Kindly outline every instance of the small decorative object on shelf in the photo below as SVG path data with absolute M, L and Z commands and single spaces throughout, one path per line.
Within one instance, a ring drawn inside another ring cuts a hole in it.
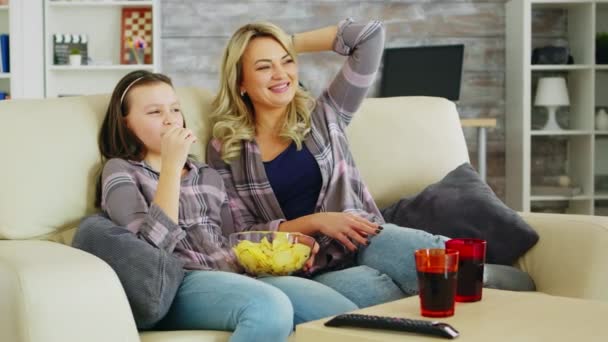
M 547 107 L 548 113 L 548 121 L 543 130 L 561 130 L 561 128 L 558 124 L 556 118 L 556 111 L 559 106 L 569 106 L 570 103 L 565 79 L 562 77 L 545 77 L 539 79 L 536 93 L 535 104 L 537 106 L 543 106 Z
M 9 3 L 9 1 L 7 0 L 0 0 L 0 6 L 4 5 L 8 5 Z
M 81 57 L 81 61 L 79 65 L 83 64 L 86 65 L 88 57 L 88 40 L 86 35 L 82 34 L 54 34 L 53 42 L 54 60 L 54 65 L 73 65 L 70 61 L 71 57 L 70 56 L 73 49 L 78 49 Z
M 130 36 L 128 39 L 129 49 L 129 64 L 144 64 L 145 51 L 147 44 L 144 39 L 140 37 L 135 37 L 133 40 Z
M 531 203 L 531 212 L 552 213 L 558 213 L 563 214 L 568 211 L 569 204 L 567 200 L 560 201 L 535 201 Z
M 601 32 L 596 35 L 596 64 L 608 64 L 608 32 Z
M 574 62 L 568 47 L 550 46 L 543 47 L 533 48 L 532 59 L 532 64 L 558 65 L 565 64 L 573 64 Z
M 121 44 L 121 56 L 120 60 L 121 64 L 152 64 L 153 59 L 152 52 L 153 41 L 152 12 L 152 8 L 148 7 L 124 7 L 122 11 Z M 143 53 L 143 57 L 139 55 Z
M 77 48 L 75 47 L 71 49 L 69 57 L 69 64 L 73 66 L 80 66 L 82 63 L 82 58 L 80 50 Z
M 599 130 L 608 130 L 608 114 L 604 108 L 600 108 L 597 112 L 596 114 L 595 121 L 596 129 Z

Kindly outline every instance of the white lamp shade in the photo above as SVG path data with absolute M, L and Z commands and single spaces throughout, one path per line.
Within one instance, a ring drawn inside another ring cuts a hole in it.
M 568 106 L 570 103 L 565 79 L 561 77 L 547 77 L 543 78 L 540 78 L 538 83 L 535 101 L 535 105 L 540 106 Z

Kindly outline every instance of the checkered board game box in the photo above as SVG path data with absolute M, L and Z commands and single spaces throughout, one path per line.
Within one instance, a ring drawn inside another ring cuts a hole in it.
M 129 64 L 130 60 L 129 56 L 131 47 L 129 43 L 129 39 L 130 37 L 132 42 L 136 37 L 140 37 L 144 39 L 147 45 L 144 51 L 144 64 L 152 64 L 153 30 L 152 8 L 148 7 L 128 7 L 122 9 L 121 45 L 121 55 L 120 60 L 121 64 Z

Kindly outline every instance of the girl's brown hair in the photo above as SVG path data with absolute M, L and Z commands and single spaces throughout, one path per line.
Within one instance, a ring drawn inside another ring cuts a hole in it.
M 165 83 L 173 87 L 171 79 L 163 74 L 150 72 L 145 70 L 138 70 L 129 73 L 122 78 L 115 87 L 111 96 L 104 120 L 101 127 L 98 138 L 98 144 L 102 159 L 102 166 L 99 173 L 96 190 L 96 199 L 95 203 L 96 207 L 100 207 L 101 203 L 101 171 L 106 161 L 112 158 L 118 158 L 129 160 L 141 161 L 145 158 L 147 151 L 143 143 L 127 126 L 125 118 L 128 115 L 130 106 L 128 93 L 137 87 L 159 83 Z
M 108 108 L 99 134 L 98 141 L 99 148 L 103 161 L 113 158 L 117 158 L 140 161 L 143 160 L 147 152 L 144 144 L 127 126 L 125 118 L 129 112 L 129 98 L 128 93 L 136 87 L 162 82 L 167 84 L 173 87 L 171 79 L 164 75 L 143 70 L 138 70 L 125 75 L 117 84 L 111 96 Z

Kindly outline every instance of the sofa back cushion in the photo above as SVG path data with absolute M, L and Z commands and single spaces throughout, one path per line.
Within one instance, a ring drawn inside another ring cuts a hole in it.
M 464 162 L 469 161 L 466 143 L 459 120 L 459 116 L 454 103 L 441 98 L 431 97 L 396 97 L 392 98 L 372 98 L 366 99 L 350 125 L 347 132 L 353 155 L 357 165 L 376 202 L 380 208 L 386 207 L 406 195 L 413 195 L 421 191 L 427 186 L 440 180 L 451 171 Z
M 56 99 L 3 101 L 0 105 L 0 155 L 2 159 L 0 179 L 0 239 L 23 239 L 40 237 L 75 226 L 84 215 L 94 212 L 95 186 L 100 168 L 100 157 L 97 145 L 98 134 L 103 120 L 109 99 L 107 95 L 60 98 Z M 202 158 L 209 132 L 205 114 L 209 112 L 211 96 L 209 92 L 198 89 L 188 88 L 178 90 L 187 124 L 201 139 L 201 143 L 193 148 L 192 153 Z
M 90 96 L 37 100 L 0 101 L 0 154 L 2 161 L 0 180 L 0 239 L 51 238 L 56 241 L 69 243 L 72 235 L 67 229 L 76 226 L 83 216 L 94 212 L 95 186 L 100 168 L 100 158 L 97 145 L 98 133 L 105 114 L 109 95 Z M 405 195 L 410 195 L 439 180 L 458 165 L 468 160 L 466 146 L 458 120 L 458 114 L 453 103 L 443 99 L 426 97 L 403 97 L 399 98 L 367 99 L 349 127 L 348 134 L 356 162 L 372 194 L 380 206 L 385 206 Z M 209 91 L 193 88 L 179 88 L 178 92 L 187 125 L 200 139 L 190 152 L 203 161 L 210 130 L 208 119 L 212 95 Z

